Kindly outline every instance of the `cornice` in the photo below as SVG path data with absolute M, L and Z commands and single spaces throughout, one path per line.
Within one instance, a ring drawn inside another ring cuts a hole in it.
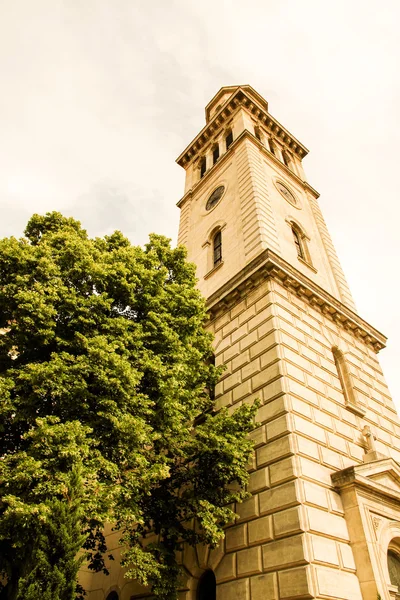
M 242 134 L 246 134 L 259 148 L 273 163 L 281 168 L 285 173 L 287 175 L 294 180 L 317 199 L 321 196 L 318 191 L 317 191 L 307 182 L 303 180 L 292 170 L 283 163 L 276 155 L 266 148 L 266 146 L 251 133 L 246 129 Z
M 370 325 L 350 309 L 268 248 L 262 252 L 237 274 L 226 283 L 216 292 L 209 297 L 207 301 L 210 322 L 234 305 L 238 299 L 246 295 L 249 291 L 267 278 L 274 279 L 314 307 L 331 320 L 355 337 L 360 339 L 376 352 L 385 347 L 387 338 L 381 333 Z
M 268 129 L 272 134 L 282 142 L 294 153 L 301 159 L 308 154 L 308 149 L 274 118 L 270 114 L 257 100 L 248 93 L 239 87 L 235 93 L 227 100 L 216 114 L 203 128 L 190 144 L 185 149 L 175 161 L 184 168 L 196 157 L 198 156 L 214 137 L 219 129 L 226 126 L 227 122 L 239 108 L 246 108 L 251 114 L 259 119 L 262 125 Z
M 245 129 L 233 142 L 227 151 L 221 155 L 216 164 L 206 171 L 204 175 L 193 187 L 189 189 L 181 199 L 177 202 L 177 206 L 181 208 L 185 201 L 191 198 L 193 194 L 201 188 L 224 162 L 230 158 L 241 141 L 246 138 L 251 140 L 274 164 L 278 166 L 291 178 L 317 199 L 319 198 L 320 194 L 311 186 L 307 182 L 303 180 L 283 163 L 258 140 L 252 133 Z
M 383 497 L 400 502 L 400 472 L 399 465 L 391 458 L 385 458 L 385 459 L 369 463 L 351 466 L 341 471 L 335 472 L 331 474 L 332 483 L 336 489 L 340 491 L 350 488 L 355 488 L 363 491 L 373 496 Z M 391 488 L 370 478 L 371 475 L 375 475 L 389 473 L 392 477 L 399 485 L 399 492 Z

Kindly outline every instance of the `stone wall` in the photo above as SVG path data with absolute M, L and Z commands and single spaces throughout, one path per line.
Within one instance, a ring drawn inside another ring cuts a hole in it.
M 262 283 L 209 325 L 215 339 L 216 364 L 225 364 L 226 370 L 216 390 L 217 406 L 232 408 L 260 397 L 262 404 L 258 416 L 259 426 L 252 435 L 256 445 L 254 461 L 250 468 L 249 490 L 252 498 L 235 508 L 239 518 L 227 530 L 219 564 L 201 563 L 192 552 L 184 560 L 185 568 L 194 576 L 187 581 L 190 589 L 180 595 L 186 600 L 194 600 L 197 579 L 203 568 L 214 567 L 218 584 L 218 599 L 268 600 L 298 598 L 331 598 L 360 600 L 361 593 L 341 499 L 332 485 L 331 474 L 353 464 L 361 464 L 365 453 L 365 439 L 360 432 L 367 423 L 376 437 L 377 451 L 400 460 L 399 422 L 375 353 L 357 338 L 353 337 L 320 312 L 273 280 Z M 359 406 L 366 410 L 364 418 L 347 409 L 332 353 L 332 346 L 339 346 L 345 354 Z
M 333 598 L 345 600 L 376 600 L 376 581 L 363 582 L 362 596 L 341 497 L 332 484 L 331 475 L 353 465 L 362 465 L 366 450 L 366 439 L 362 434 L 363 426 L 369 425 L 374 435 L 377 453 L 400 461 L 400 424 L 375 353 L 360 339 L 342 328 L 319 310 L 272 278 L 266 278 L 236 299 L 234 304 L 221 310 L 208 327 L 215 337 L 216 365 L 224 364 L 226 369 L 216 388 L 216 405 L 232 410 L 243 402 L 262 401 L 257 418 L 259 425 L 252 435 L 255 443 L 254 459 L 250 467 L 249 491 L 253 497 L 235 507 L 239 518 L 226 529 L 226 538 L 219 548 L 211 551 L 206 547 L 185 548 L 182 559 L 187 575 L 179 600 L 195 600 L 198 580 L 206 569 L 213 568 L 217 578 L 217 600 L 284 600 L 308 598 Z M 89 582 L 90 600 L 103 600 L 109 591 L 116 589 L 122 600 L 147 597 L 142 587 L 125 579 L 118 560 L 110 564 L 111 576 L 82 574 L 83 582 Z M 332 352 L 333 346 L 340 348 L 346 360 L 359 413 L 347 407 Z M 107 535 L 112 547 L 117 546 L 118 534 L 109 530 Z M 358 538 L 363 539 L 364 532 L 360 530 Z

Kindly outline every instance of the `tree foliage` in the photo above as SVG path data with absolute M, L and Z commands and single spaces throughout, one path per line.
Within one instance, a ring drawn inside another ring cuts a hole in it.
M 33 215 L 22 239 L 7 238 L 0 241 L 0 327 L 5 331 L 0 337 L 0 578 L 0 598 L 70 600 L 75 597 L 76 574 L 83 559 L 88 559 L 91 569 L 105 569 L 106 546 L 102 531 L 105 520 L 114 523 L 121 533 L 129 575 L 150 586 L 160 599 L 175 599 L 180 575 L 175 553 L 183 542 L 217 544 L 223 535 L 222 527 L 234 517 L 229 505 L 245 497 L 246 467 L 252 449 L 247 434 L 252 428 L 255 408 L 244 405 L 230 415 L 226 409 L 216 412 L 209 392 L 221 373 L 211 363 L 211 336 L 204 331 L 205 304 L 195 286 L 195 267 L 187 262 L 184 248 L 171 249 L 168 239 L 153 234 L 145 248 L 134 247 L 119 231 L 103 238 L 89 238 L 78 222 L 55 212 L 43 216 Z

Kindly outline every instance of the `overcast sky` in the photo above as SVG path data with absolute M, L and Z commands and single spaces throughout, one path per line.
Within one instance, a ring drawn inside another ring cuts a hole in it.
M 119 228 L 136 244 L 143 244 L 150 232 L 164 233 L 176 241 L 179 212 L 175 204 L 183 194 L 184 172 L 174 160 L 204 125 L 204 107 L 222 85 L 250 84 L 268 100 L 271 114 L 311 150 L 304 163 L 309 183 L 321 193 L 321 205 L 361 316 L 389 337 L 388 347 L 379 355 L 398 408 L 400 403 L 399 249 L 399 114 L 400 2 L 396 0 L 253 0 L 247 6 L 240 0 L 0 0 L 0 199 L 1 205 L 0 236 L 21 235 L 30 214 L 56 209 L 80 219 L 91 234 L 101 235 Z

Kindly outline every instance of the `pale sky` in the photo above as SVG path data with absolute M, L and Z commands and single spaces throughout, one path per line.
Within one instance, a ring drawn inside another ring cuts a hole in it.
M 204 106 L 223 85 L 250 84 L 268 100 L 271 114 L 311 150 L 303 162 L 309 183 L 321 193 L 320 203 L 361 316 L 389 337 L 388 347 L 379 354 L 394 399 L 400 408 L 400 322 L 397 315 L 400 289 L 398 269 L 400 249 L 398 171 L 400 82 L 399 0 L 254 0 L 247 4 L 236 0 L 0 0 L 0 199 L 1 205 L 0 236 L 21 235 L 31 213 L 59 210 L 80 220 L 93 236 L 121 229 L 134 244 L 143 244 L 150 232 L 162 233 L 176 240 L 179 212 L 175 204 L 183 194 L 184 172 L 174 160 L 204 125 Z

